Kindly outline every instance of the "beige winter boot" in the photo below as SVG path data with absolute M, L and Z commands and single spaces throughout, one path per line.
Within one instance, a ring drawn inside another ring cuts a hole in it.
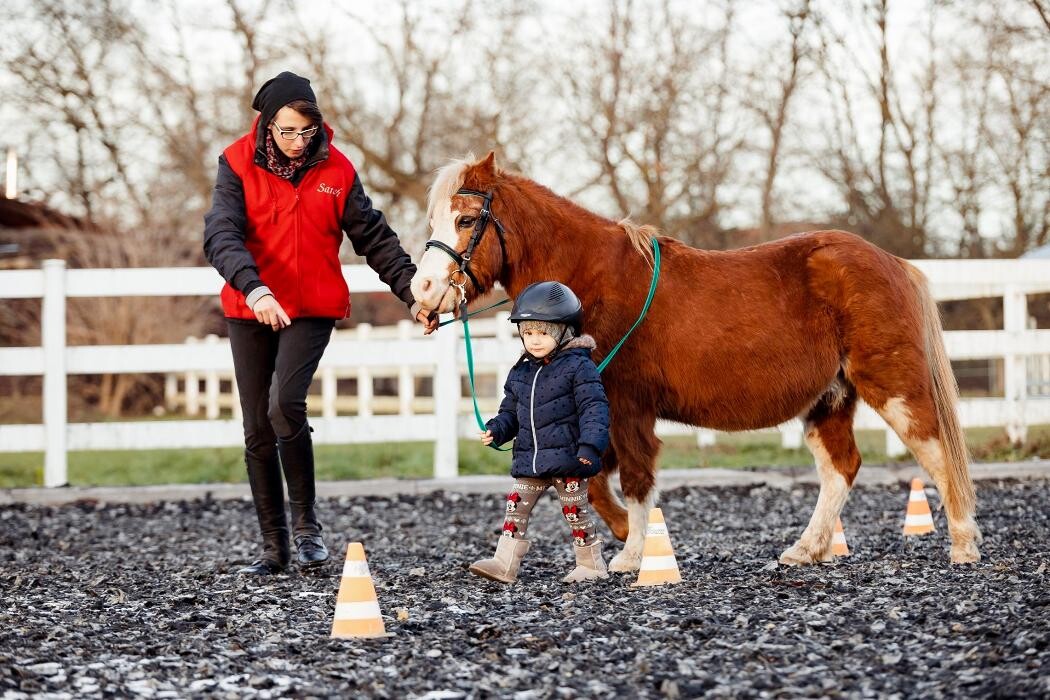
M 602 540 L 596 540 L 589 546 L 574 546 L 576 557 L 576 567 L 562 580 L 566 582 L 577 582 L 608 577 L 608 571 L 602 553 Z
M 516 581 L 521 561 L 529 549 L 531 543 L 527 540 L 501 536 L 493 558 L 479 560 L 470 565 L 469 571 L 477 575 L 493 580 L 505 583 L 512 583 Z

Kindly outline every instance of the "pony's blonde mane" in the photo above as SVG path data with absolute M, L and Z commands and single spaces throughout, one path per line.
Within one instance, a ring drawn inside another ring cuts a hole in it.
M 438 169 L 436 177 L 428 192 L 428 204 L 427 215 L 428 221 L 432 218 L 435 208 L 439 203 L 447 201 L 462 187 L 466 171 L 476 160 L 472 153 L 468 153 L 465 158 L 461 160 L 455 159 Z
M 473 153 L 469 153 L 462 159 L 453 159 L 436 171 L 436 177 L 428 192 L 427 219 L 432 219 L 435 209 L 439 204 L 450 200 L 462 186 L 468 169 L 475 164 L 476 159 Z M 639 225 L 625 217 L 617 223 L 625 232 L 631 245 L 642 257 L 652 269 L 654 265 L 654 257 L 650 242 L 652 238 L 659 235 L 659 229 L 650 225 Z
M 659 236 L 659 229 L 651 225 L 639 225 L 635 223 L 628 218 L 624 218 L 616 223 L 626 231 L 628 239 L 632 246 L 643 258 L 651 268 L 654 266 L 654 257 L 650 241 L 654 237 Z

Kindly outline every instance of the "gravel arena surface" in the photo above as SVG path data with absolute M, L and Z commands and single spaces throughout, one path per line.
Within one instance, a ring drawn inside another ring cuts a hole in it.
M 474 559 L 491 554 L 501 522 L 502 497 L 454 494 L 329 499 L 319 505 L 334 563 L 317 576 L 291 572 L 266 579 L 246 579 L 233 572 L 256 554 L 255 516 L 248 501 L 201 501 L 138 505 L 3 506 L 0 531 L 0 692 L 5 697 L 305 697 L 455 698 L 694 697 L 1050 697 L 1050 481 L 978 483 L 983 562 L 975 566 L 949 566 L 945 519 L 930 488 L 937 533 L 905 541 L 900 534 L 909 488 L 855 488 L 842 516 L 852 556 L 829 564 L 802 568 L 777 567 L 775 558 L 800 535 L 816 501 L 815 487 L 678 488 L 663 494 L 661 502 L 684 581 L 677 586 L 631 589 L 635 575 L 615 574 L 602 582 L 568 585 L 559 580 L 572 567 L 568 532 L 550 492 L 536 508 L 529 531 L 533 544 L 517 584 L 509 588 L 471 576 L 465 567 Z M 329 640 L 343 556 L 349 539 L 363 540 L 390 639 Z

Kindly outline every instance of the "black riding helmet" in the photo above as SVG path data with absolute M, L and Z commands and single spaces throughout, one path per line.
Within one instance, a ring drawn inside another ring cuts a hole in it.
M 531 284 L 521 292 L 516 299 L 509 319 L 516 324 L 526 321 L 543 321 L 564 324 L 572 328 L 577 337 L 581 332 L 582 320 L 582 304 L 576 295 L 567 285 L 554 281 L 546 281 Z

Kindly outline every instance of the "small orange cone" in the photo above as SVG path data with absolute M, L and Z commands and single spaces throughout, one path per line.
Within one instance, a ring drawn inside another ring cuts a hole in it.
M 336 603 L 331 638 L 379 637 L 390 636 L 385 630 L 374 586 L 365 556 L 363 545 L 359 542 L 351 542 L 348 547 Z
M 662 512 L 660 508 L 654 508 L 650 510 L 638 579 L 631 587 L 653 586 L 681 582 L 680 572 L 672 547 Z
M 832 541 L 832 552 L 833 556 L 849 556 L 850 553 L 841 521 L 838 517 L 836 520 Z
M 911 487 L 903 531 L 903 535 L 920 535 L 933 532 L 935 529 L 929 504 L 925 494 L 923 481 L 918 478 L 914 478 L 911 483 Z

